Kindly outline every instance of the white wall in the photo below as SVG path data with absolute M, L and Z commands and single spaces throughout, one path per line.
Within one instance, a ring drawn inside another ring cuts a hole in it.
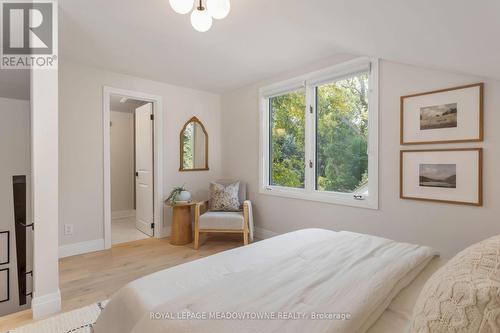
M 27 189 L 27 198 L 30 198 L 29 177 L 31 173 L 30 156 L 30 102 L 27 100 L 0 98 L 0 156 L 2 156 L 2 161 L 0 164 L 0 231 L 10 231 L 10 264 L 1 266 L 0 268 L 9 268 L 10 282 L 10 302 L 0 303 L 0 316 L 16 311 L 24 309 L 28 306 L 19 307 L 15 230 L 12 176 L 17 175 L 27 175 L 28 184 Z M 0 298 L 3 298 L 7 281 L 0 278 Z M 32 243 L 29 239 L 31 233 L 29 229 L 27 232 L 27 242 Z M 0 249 L 3 251 L 7 243 L 1 242 Z M 27 207 L 29 209 L 30 202 L 28 200 Z M 30 221 L 28 214 L 27 221 Z M 31 265 L 27 268 L 30 269 Z M 31 257 L 31 254 L 27 253 Z
M 0 69 L 0 97 L 22 100 L 30 100 L 30 74 L 29 70 L 25 69 L 18 69 L 14 70 L 10 69 Z
M 60 116 L 60 204 L 60 235 L 59 239 L 60 245 L 66 245 L 103 239 L 103 134 L 102 111 L 102 89 L 104 85 L 129 90 L 138 91 L 163 97 L 164 119 L 164 168 L 163 172 L 164 182 L 163 191 L 167 196 L 172 186 L 185 184 L 196 198 L 206 198 L 209 181 L 220 177 L 221 166 L 220 135 L 220 97 L 214 94 L 106 71 L 68 62 L 59 63 L 60 83 L 60 96 L 59 100 Z M 210 172 L 179 172 L 179 134 L 183 124 L 194 115 L 204 123 L 209 135 Z M 64 236 L 62 230 L 65 223 L 74 224 L 74 236 Z M 170 225 L 171 213 L 169 209 L 164 208 L 165 232 Z
M 497 175 L 500 165 L 500 132 L 498 128 L 500 117 L 498 110 L 500 103 L 500 82 L 475 77 L 425 69 L 381 60 L 380 73 L 380 93 L 379 190 L 380 210 L 372 210 L 268 196 L 258 193 L 259 131 L 258 88 L 264 85 L 346 60 L 350 56 L 339 56 L 275 79 L 242 88 L 222 95 L 222 129 L 223 173 L 225 177 L 239 178 L 249 183 L 249 194 L 254 203 L 254 213 L 257 227 L 280 233 L 302 228 L 317 227 L 338 230 L 347 230 L 378 235 L 398 240 L 430 245 L 442 252 L 443 256 L 449 256 L 470 244 L 500 233 L 500 224 L 498 220 L 500 213 L 496 192 L 500 186 L 500 179 Z M 399 114 L 400 96 L 481 81 L 485 81 L 485 144 L 436 145 L 412 147 L 416 149 L 443 147 L 484 147 L 484 208 L 434 203 L 429 203 L 399 199 Z
M 134 209 L 134 203 L 135 199 L 134 186 L 135 179 L 134 172 L 134 147 L 135 143 L 134 132 L 134 114 L 130 112 L 110 111 L 110 117 L 112 125 L 110 129 L 111 167 L 111 208 L 112 212 L 129 211 Z
M 59 287 L 58 264 L 58 250 L 59 192 L 59 148 L 58 70 L 33 69 L 31 73 L 31 141 L 33 220 L 35 225 L 34 240 L 34 253 L 33 276 L 34 292 L 32 302 L 33 319 L 40 319 L 60 311 L 61 301 Z

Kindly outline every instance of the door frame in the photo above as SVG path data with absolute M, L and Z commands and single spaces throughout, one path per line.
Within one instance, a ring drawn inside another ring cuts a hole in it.
M 104 138 L 103 142 L 104 164 L 104 234 L 105 248 L 108 249 L 112 247 L 111 234 L 111 223 L 112 219 L 111 202 L 111 158 L 110 135 L 110 99 L 111 95 L 117 95 L 134 99 L 147 101 L 153 103 L 154 125 L 154 150 L 153 154 L 154 158 L 154 182 L 154 238 L 161 238 L 167 235 L 163 231 L 163 139 L 164 135 L 163 130 L 163 105 L 161 96 L 135 91 L 121 89 L 108 86 L 103 86 L 103 132 Z

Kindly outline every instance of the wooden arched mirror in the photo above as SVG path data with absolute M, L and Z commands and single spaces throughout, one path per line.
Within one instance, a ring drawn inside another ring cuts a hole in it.
M 180 166 L 179 171 L 198 171 L 209 170 L 208 161 L 208 135 L 204 126 L 200 120 L 197 117 L 193 117 L 188 120 L 182 129 L 180 135 Z

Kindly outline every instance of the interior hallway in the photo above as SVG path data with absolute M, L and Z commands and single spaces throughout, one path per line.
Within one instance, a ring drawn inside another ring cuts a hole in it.
M 112 219 L 112 230 L 111 234 L 112 240 L 112 245 L 114 246 L 118 244 L 149 238 L 149 236 L 143 233 L 136 228 L 135 216 L 129 216 L 131 217 L 115 218 Z

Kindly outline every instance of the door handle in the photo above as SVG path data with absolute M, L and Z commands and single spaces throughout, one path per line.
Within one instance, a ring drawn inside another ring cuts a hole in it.
M 140 176 L 139 175 L 139 173 L 137 172 L 135 172 L 136 177 Z

